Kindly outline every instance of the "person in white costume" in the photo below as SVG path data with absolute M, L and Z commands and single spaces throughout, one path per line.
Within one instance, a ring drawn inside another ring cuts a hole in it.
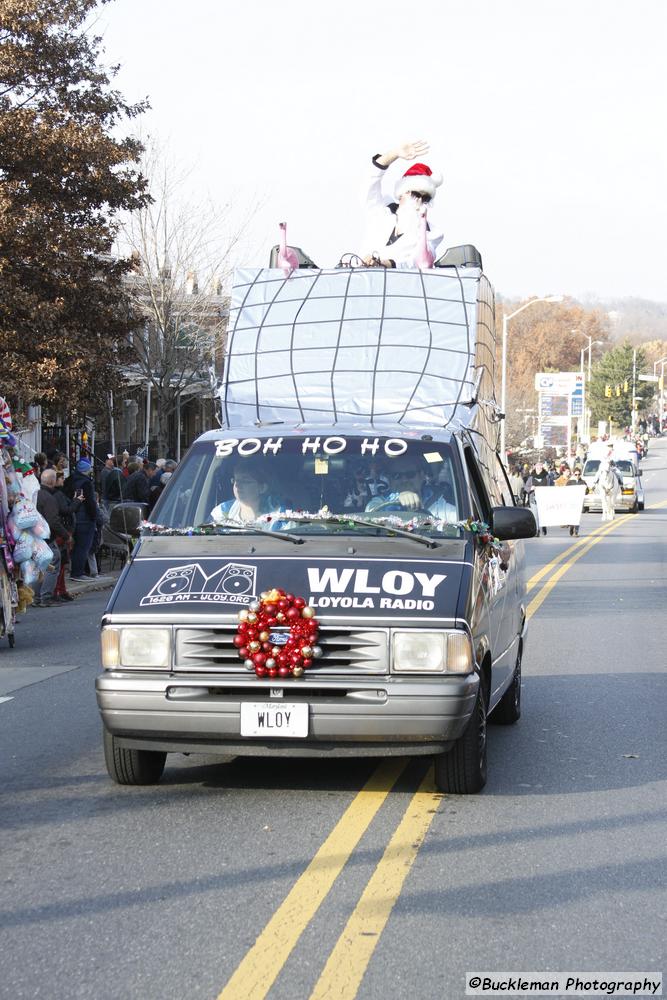
M 409 268 L 414 267 L 418 248 L 419 225 L 422 208 L 431 204 L 443 177 L 433 173 L 426 164 L 419 162 L 409 167 L 396 183 L 394 190 L 395 201 L 382 193 L 383 176 L 388 167 L 399 159 L 413 161 L 428 151 L 428 144 L 422 140 L 402 143 L 393 150 L 373 157 L 373 172 L 367 196 L 367 205 L 369 216 L 365 245 L 369 249 L 363 259 L 365 264 L 388 267 Z M 442 240 L 442 234 L 437 234 L 427 227 L 427 244 L 433 255 Z
M 601 521 L 613 521 L 615 516 L 615 507 L 619 486 L 619 479 L 610 455 L 601 460 L 593 485 L 601 499 L 602 510 Z

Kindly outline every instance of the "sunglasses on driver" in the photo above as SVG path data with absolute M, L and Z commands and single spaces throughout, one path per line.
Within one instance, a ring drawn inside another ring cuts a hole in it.
M 408 468 L 392 470 L 389 474 L 391 479 L 397 479 L 412 478 L 417 475 L 421 471 L 417 468 L 412 467 Z

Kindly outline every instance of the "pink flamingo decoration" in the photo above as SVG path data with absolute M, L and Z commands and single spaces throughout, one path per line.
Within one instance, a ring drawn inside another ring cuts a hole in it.
M 293 270 L 298 269 L 299 263 L 297 255 L 293 248 L 287 246 L 286 229 L 286 223 L 282 221 L 279 225 L 280 231 L 280 243 L 277 261 L 277 266 L 283 270 L 285 277 L 289 277 Z
M 422 208 L 420 214 L 420 218 L 418 226 L 418 231 L 417 252 L 415 256 L 415 266 L 421 270 L 433 268 L 434 256 L 428 245 L 427 236 L 426 209 Z

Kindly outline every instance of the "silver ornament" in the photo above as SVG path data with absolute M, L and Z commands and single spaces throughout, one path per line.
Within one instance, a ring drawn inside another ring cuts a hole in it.
M 272 669 L 276 667 L 276 661 L 274 658 L 270 657 L 266 659 L 265 665 L 267 669 Z
M 255 665 L 252 659 L 247 659 L 244 661 L 244 665 L 246 669 L 251 671 L 255 669 Z
M 259 611 L 261 606 L 259 601 L 255 601 L 251 603 L 250 603 L 248 607 L 251 612 L 257 612 Z
M 323 655 L 323 649 L 318 645 L 312 646 L 312 659 L 319 658 Z

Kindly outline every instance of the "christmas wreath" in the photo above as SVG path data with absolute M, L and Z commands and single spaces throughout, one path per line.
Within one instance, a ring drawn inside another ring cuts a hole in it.
M 273 589 L 261 594 L 261 598 L 238 613 L 239 625 L 233 641 L 246 668 L 255 672 L 258 677 L 300 677 L 323 652 L 317 644 L 319 625 L 315 617 L 315 609 L 309 606 L 304 598 L 295 596 L 280 589 Z

